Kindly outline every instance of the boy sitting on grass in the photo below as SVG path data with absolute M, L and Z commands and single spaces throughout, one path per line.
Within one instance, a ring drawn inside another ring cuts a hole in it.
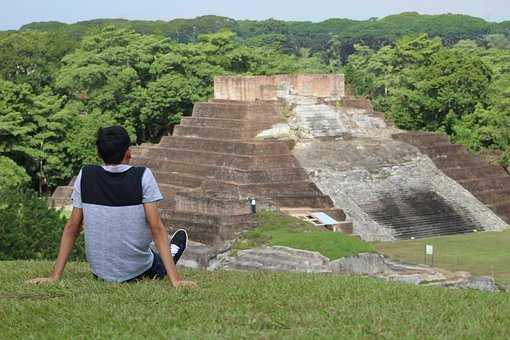
M 131 157 L 129 133 L 119 125 L 98 130 L 96 143 L 98 153 L 106 165 L 100 166 L 84 166 L 76 178 L 72 195 L 73 205 L 71 216 L 64 229 L 56 262 L 52 274 L 48 277 L 31 279 L 30 283 L 49 283 L 57 281 L 61 278 L 66 263 L 84 222 L 85 247 L 87 259 L 94 277 L 111 282 L 130 282 L 145 278 L 162 278 L 166 276 L 173 287 L 195 287 L 195 282 L 181 280 L 175 265 L 185 250 L 187 243 L 187 233 L 181 228 L 173 236 L 169 245 L 167 232 L 159 216 L 156 203 L 163 198 L 152 172 L 148 168 L 129 166 Z M 154 239 L 159 255 L 150 249 L 150 244 Z

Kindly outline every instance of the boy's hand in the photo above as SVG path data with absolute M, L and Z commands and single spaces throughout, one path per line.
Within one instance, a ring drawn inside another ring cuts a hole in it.
M 177 282 L 172 285 L 176 288 L 196 288 L 197 286 L 197 284 L 196 283 L 192 281 L 181 280 Z
M 57 282 L 59 279 L 55 277 L 43 277 L 41 278 L 35 278 L 27 281 L 27 283 L 34 284 L 48 284 Z

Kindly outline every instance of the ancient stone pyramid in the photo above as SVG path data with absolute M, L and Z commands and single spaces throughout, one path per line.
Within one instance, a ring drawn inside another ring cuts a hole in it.
M 258 208 L 276 208 L 298 216 L 311 216 L 312 210 L 326 212 L 338 222 L 342 231 L 351 232 L 367 240 L 388 240 L 426 237 L 486 230 L 502 230 L 510 220 L 510 177 L 503 168 L 492 166 L 469 154 L 464 147 L 451 144 L 446 138 L 435 134 L 404 132 L 386 123 L 382 114 L 374 111 L 369 100 L 350 96 L 346 92 L 343 75 L 281 75 L 258 77 L 219 77 L 215 79 L 214 99 L 195 104 L 192 116 L 184 118 L 171 135 L 163 137 L 158 144 L 144 144 L 133 149 L 132 164 L 147 166 L 154 172 L 165 199 L 159 206 L 162 218 L 169 231 L 183 227 L 187 229 L 192 240 L 220 247 L 225 241 L 234 239 L 238 233 L 256 225 L 249 201 L 255 198 Z M 57 189 L 52 198 L 57 206 L 70 205 L 71 184 Z M 288 129 L 289 134 L 278 134 L 282 127 Z

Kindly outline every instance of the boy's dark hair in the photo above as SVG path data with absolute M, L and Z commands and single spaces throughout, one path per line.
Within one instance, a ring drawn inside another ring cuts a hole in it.
M 97 132 L 97 137 L 96 144 L 99 155 L 106 164 L 119 164 L 123 160 L 124 156 L 130 145 L 130 139 L 126 130 L 121 126 L 110 126 L 112 127 L 99 128 Z

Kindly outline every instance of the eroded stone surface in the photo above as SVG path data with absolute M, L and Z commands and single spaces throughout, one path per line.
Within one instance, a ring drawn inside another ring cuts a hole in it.
M 493 278 L 488 276 L 482 276 L 478 277 L 470 277 L 457 283 L 452 285 L 452 287 L 459 288 L 469 289 L 473 289 L 490 292 L 498 292 L 499 289 L 495 282 Z
M 383 256 L 378 254 L 366 253 L 362 253 L 356 256 L 348 257 L 341 258 L 330 262 L 329 265 L 332 271 L 339 273 L 348 273 L 370 275 L 390 273 L 393 272 L 386 262 Z
M 219 268 L 226 270 L 245 270 L 250 271 L 255 270 L 285 272 L 330 272 L 331 270 L 328 265 L 329 260 L 317 252 L 308 251 L 279 246 L 265 247 L 252 249 L 242 250 L 231 256 L 224 257 Z
M 308 140 L 297 143 L 293 150 L 294 155 L 309 174 L 321 191 L 330 196 L 338 207 L 342 207 L 354 223 L 353 232 L 366 240 L 392 240 L 396 238 L 404 238 L 430 236 L 438 234 L 465 232 L 475 230 L 500 230 L 506 227 L 506 223 L 497 216 L 460 185 L 445 175 L 433 164 L 431 160 L 409 144 L 382 138 L 358 138 L 350 140 L 334 140 L 328 141 Z M 450 225 L 452 229 L 440 230 Z M 406 234 L 406 227 L 412 232 Z
M 474 277 L 466 272 L 451 272 L 425 266 L 408 264 L 392 261 L 379 254 L 373 253 L 362 253 L 355 256 L 345 257 L 332 261 L 316 252 L 277 246 L 269 247 L 265 246 L 260 248 L 248 249 L 235 252 L 223 253 L 211 261 L 208 270 L 268 271 L 284 272 L 330 273 L 344 275 L 363 275 L 389 281 L 420 285 L 469 289 L 474 289 L 491 292 L 499 291 L 492 277 Z

